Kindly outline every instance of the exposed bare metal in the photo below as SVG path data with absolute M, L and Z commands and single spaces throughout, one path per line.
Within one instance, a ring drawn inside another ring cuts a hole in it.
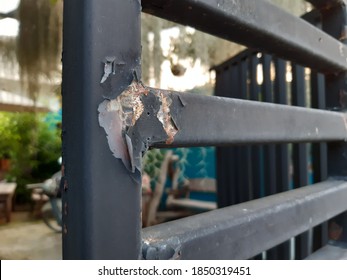
M 138 81 L 134 80 L 117 98 L 103 101 L 99 106 L 99 125 L 104 128 L 107 136 L 109 146 L 114 156 L 122 160 L 126 167 L 133 172 L 135 171 L 135 159 L 133 147 L 134 135 L 127 135 L 130 128 L 134 127 L 143 114 L 144 110 L 144 104 L 142 98 L 151 94 L 153 94 L 159 102 L 160 106 L 157 110 L 157 118 L 162 125 L 164 130 L 168 137 L 162 141 L 170 145 L 174 140 L 174 136 L 178 131 L 170 115 L 170 106 L 172 101 L 168 94 L 159 90 L 148 88 Z M 149 140 L 143 139 L 137 139 L 137 141 L 145 142 Z
M 175 135 L 178 131 L 174 124 L 173 125 L 172 119 L 170 113 L 170 106 L 172 102 L 171 98 L 166 94 L 160 91 L 159 90 L 157 94 L 161 103 L 160 109 L 157 115 L 157 117 L 162 124 L 164 129 L 167 134 L 168 137 L 166 141 L 166 144 L 170 144 L 174 141 L 174 137 Z

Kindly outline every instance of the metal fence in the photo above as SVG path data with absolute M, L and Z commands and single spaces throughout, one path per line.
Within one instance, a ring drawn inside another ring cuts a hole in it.
M 302 143 L 298 144 L 272 144 L 217 148 L 218 177 L 219 187 L 218 197 L 219 207 L 224 207 L 271 195 L 322 181 L 327 179 L 327 154 L 326 143 L 310 144 Z M 214 68 L 217 74 L 215 94 L 219 96 L 304 107 L 325 109 L 324 98 L 325 92 L 323 75 L 284 60 L 253 50 L 246 50 L 223 64 Z M 327 222 L 320 226 L 300 236 L 292 245 L 289 241 L 270 251 L 266 255 L 266 259 L 289 259 L 295 256 L 299 259 L 305 258 L 314 250 L 327 243 Z M 300 122 L 294 125 L 300 126 Z
M 267 250 L 268 258 L 290 258 L 290 244 L 296 244 L 295 258 L 305 258 L 316 247 L 327 244 L 327 221 L 347 210 L 346 158 L 347 120 L 344 112 L 346 104 L 346 89 L 345 74 L 347 69 L 346 26 L 346 2 L 341 0 L 310 0 L 316 9 L 306 20 L 297 18 L 263 0 L 231 1 L 207 0 L 142 0 L 76 1 L 64 2 L 63 91 L 63 221 L 63 255 L 65 259 L 246 259 L 254 257 Z M 243 44 L 257 50 L 244 53 L 233 62 L 220 66 L 216 89 L 219 94 L 233 98 L 203 96 L 151 88 L 141 83 L 141 57 L 140 22 L 141 5 L 144 12 L 193 27 L 216 36 Z M 218 155 L 218 176 L 228 178 L 218 181 L 219 206 L 227 206 L 217 210 L 158 225 L 141 230 L 141 157 L 150 147 L 233 146 L 240 144 L 253 145 L 226 150 L 230 160 Z M 343 213 L 332 222 L 335 228 L 335 244 L 341 245 L 347 238 L 346 219 Z M 286 68 L 290 64 L 292 69 L 291 100 L 287 98 Z M 308 184 L 307 162 L 312 159 L 314 185 L 303 187 Z M 306 75 L 310 77 L 310 108 L 306 107 Z M 290 159 L 292 154 L 293 190 L 287 191 L 290 187 Z M 262 69 L 263 83 L 256 82 L 259 64 Z M 312 157 L 306 150 L 312 146 Z

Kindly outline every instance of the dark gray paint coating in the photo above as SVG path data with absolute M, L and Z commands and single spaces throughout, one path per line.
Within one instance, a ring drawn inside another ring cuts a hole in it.
M 109 149 L 104 130 L 99 126 L 97 108 L 104 98 L 114 98 L 131 84 L 135 72 L 139 77 L 141 47 L 140 40 L 140 18 L 141 8 L 138 0 L 105 0 L 101 2 L 97 0 L 76 0 L 64 2 L 63 75 L 63 162 L 65 169 L 64 179 L 67 186 L 62 199 L 67 205 L 67 215 L 64 215 L 63 259 L 137 259 L 140 253 L 141 241 L 141 191 L 140 184 L 136 182 L 120 160 L 114 158 Z M 114 58 L 115 68 L 101 84 L 105 72 L 105 62 L 109 58 Z
M 296 107 L 269 103 L 211 96 L 202 96 L 194 94 L 182 93 L 150 88 L 133 82 L 126 92 L 133 92 L 134 96 L 140 96 L 137 107 L 141 106 L 141 111 L 134 123 L 126 125 L 117 112 L 111 112 L 107 111 L 108 104 L 116 104 L 117 108 L 122 106 L 117 100 L 105 101 L 99 105 L 99 122 L 106 132 L 110 149 L 116 158 L 120 158 L 130 171 L 141 170 L 141 158 L 149 147 L 207 146 L 212 145 L 220 146 L 233 144 L 256 143 L 270 143 L 322 141 L 345 141 L 347 137 L 347 119 L 346 114 L 321 110 Z M 165 108 L 169 113 L 168 118 L 164 120 L 158 116 L 163 104 L 159 96 L 173 103 Z M 174 128 L 171 132 L 164 129 L 170 125 Z M 135 115 L 138 109 L 133 108 L 131 115 Z M 124 140 L 127 135 L 128 141 Z
M 290 60 L 302 65 L 310 67 L 325 72 L 340 72 L 347 69 L 347 48 L 342 44 L 330 36 L 306 22 L 286 12 L 280 8 L 264 0 L 235 0 L 231 1 L 213 0 L 142 0 L 143 11 L 184 25 L 188 25 L 210 34 L 276 55 L 284 59 Z
M 143 258 L 152 259 L 159 259 L 161 255 L 167 255 L 171 252 L 170 258 L 177 259 L 247 259 L 284 241 L 346 210 L 347 190 L 347 183 L 343 181 L 328 181 L 282 193 L 201 214 L 179 220 L 157 225 L 143 230 Z
M 158 142 L 153 142 L 150 146 L 159 147 L 196 146 L 223 145 L 251 143 L 273 143 L 323 141 L 343 141 L 347 139 L 346 115 L 342 113 L 275 104 L 229 98 L 206 96 L 185 93 L 167 92 L 173 101 L 171 108 L 171 116 L 177 126 L 178 131 L 174 138 L 173 143 L 169 145 Z M 185 103 L 183 107 L 178 99 L 183 99 Z

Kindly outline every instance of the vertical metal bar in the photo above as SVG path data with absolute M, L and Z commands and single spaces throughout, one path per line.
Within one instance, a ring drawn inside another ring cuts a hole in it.
M 277 170 L 276 163 L 276 145 L 265 145 L 264 148 L 264 162 L 263 160 L 265 175 L 264 173 L 265 181 L 264 189 L 265 193 L 265 196 L 271 195 L 276 193 L 276 168 Z M 263 79 L 262 87 L 263 101 L 273 103 L 274 99 L 272 83 L 271 78 L 271 65 L 272 57 L 264 53 L 261 60 L 262 61 Z M 267 259 L 278 259 L 278 251 L 277 246 L 267 251 L 266 256 Z
M 101 3 L 97 0 L 64 1 L 63 69 L 63 161 L 64 173 L 62 181 L 64 186 L 63 197 L 63 259 L 139 259 L 141 244 L 141 190 L 139 174 L 136 181 L 120 160 L 113 157 L 108 145 L 105 133 L 98 123 L 98 105 L 107 97 L 114 98 L 126 87 L 130 84 L 136 69 L 139 76 L 141 46 L 140 39 L 140 15 L 141 9 L 139 0 L 106 0 Z M 114 60 L 114 75 L 110 74 L 104 83 L 101 83 L 105 64 Z
M 238 165 L 240 169 L 238 173 L 239 175 L 239 182 L 240 202 L 244 202 L 252 199 L 251 180 L 251 171 L 250 167 L 251 161 L 251 150 L 250 146 L 243 146 L 237 148 L 239 157 L 238 161 Z M 239 80 L 240 98 L 243 99 L 248 99 L 247 88 L 247 59 L 242 59 L 238 65 Z
M 262 165 L 261 167 L 262 161 L 262 152 L 263 146 L 259 145 L 252 145 L 251 148 L 251 179 L 252 193 L 253 199 L 261 198 L 262 194 L 261 190 L 263 186 L 262 179 L 263 178 L 262 173 Z M 257 57 L 257 53 L 252 53 L 249 58 L 249 71 L 250 89 L 249 96 L 250 100 L 259 101 L 260 87 L 257 80 L 257 70 L 259 62 L 259 58 Z M 260 260 L 262 259 L 262 253 L 252 258 Z
M 277 175 L 277 193 L 289 190 L 289 155 L 288 144 L 281 144 L 276 146 Z M 286 73 L 286 62 L 281 59 L 275 58 L 274 61 L 275 71 L 274 94 L 274 99 L 275 103 L 282 104 L 288 104 L 287 92 Z M 290 259 L 290 243 L 291 242 L 287 241 L 277 246 L 278 252 L 277 259 Z
M 313 177 L 313 183 L 317 183 L 327 179 L 327 143 L 313 143 L 312 146 L 312 155 Z M 325 109 L 325 82 L 324 75 L 316 72 L 312 71 L 310 80 L 311 84 L 311 104 L 312 108 Z M 328 241 L 328 222 L 325 222 L 320 225 L 314 228 L 314 238 L 313 249 L 316 250 L 324 246 Z
M 216 161 L 216 169 L 217 187 L 217 202 L 218 208 L 226 207 L 227 203 L 227 190 L 224 183 L 221 179 L 223 175 L 222 168 L 226 165 L 221 148 L 216 147 L 215 153 Z M 220 97 L 222 90 L 223 92 L 224 76 L 224 71 L 220 69 L 216 69 L 216 82 L 214 90 L 214 95 L 218 96 L 219 95 Z
M 332 110 L 345 111 L 347 107 L 347 82 L 346 71 L 338 74 L 333 73 L 326 75 L 326 92 L 325 96 L 326 100 L 326 108 Z M 322 29 L 330 35 L 346 45 L 347 43 L 347 10 L 345 4 L 334 8 L 322 11 Z M 346 143 L 330 143 L 327 145 L 328 159 L 328 177 L 340 177 L 347 178 L 347 163 L 346 159 L 347 147 Z M 347 242 L 347 211 L 329 222 L 337 229 L 338 234 L 328 232 L 331 238 L 337 241 Z
M 235 147 L 216 147 L 217 163 L 217 181 L 218 185 L 217 198 L 218 207 L 223 207 L 235 204 L 236 202 L 236 172 Z M 233 79 L 237 79 L 237 77 L 233 77 L 232 67 L 230 66 L 221 70 L 221 71 L 217 76 L 217 81 L 220 87 L 216 88 L 216 95 L 226 97 L 231 97 L 233 93 L 231 90 L 232 88 Z
M 253 192 L 252 193 L 254 199 L 261 197 L 262 179 L 261 164 L 261 160 L 262 146 L 258 145 L 253 145 L 251 148 L 251 155 L 252 185 Z M 249 67 L 250 89 L 250 100 L 259 101 L 260 87 L 257 80 L 257 68 L 259 63 L 259 59 L 256 52 L 250 56 L 249 63 Z
M 251 55 L 249 59 L 249 66 L 250 86 L 250 100 L 259 101 L 259 98 L 260 88 L 257 81 L 257 69 L 259 62 L 259 58 L 257 57 L 257 53 L 255 53 Z
M 275 145 L 266 145 L 264 148 L 264 156 L 265 178 L 265 196 L 277 193 L 276 192 L 276 171 L 275 173 L 276 167 L 276 149 Z M 263 68 L 263 82 L 262 86 L 263 96 L 263 100 L 266 102 L 273 103 L 274 101 L 273 94 L 273 90 L 271 78 L 271 63 L 272 59 L 270 55 L 263 54 L 262 58 Z
M 237 204 L 241 202 L 242 184 L 242 179 L 241 181 L 242 176 L 240 166 L 240 162 L 242 161 L 240 147 L 229 147 L 230 151 L 235 155 L 232 159 L 234 162 L 234 169 L 235 170 L 231 171 L 234 178 L 234 185 L 231 186 L 232 196 L 234 197 L 233 204 Z M 231 91 L 229 97 L 241 99 L 241 87 L 240 83 L 239 64 L 239 59 L 231 65 L 230 72 L 231 83 L 230 87 Z
M 230 189 L 229 183 L 230 185 L 229 179 L 227 176 L 228 173 L 225 170 L 227 162 L 224 152 L 225 152 L 225 148 L 216 147 L 216 165 L 217 187 L 217 203 L 219 208 L 225 207 L 225 206 L 229 205 L 228 202 L 230 195 Z M 221 96 L 225 96 L 225 92 L 228 80 L 227 74 L 228 72 L 227 68 L 217 70 L 216 77 L 215 95 Z
M 281 192 L 289 190 L 289 159 L 288 144 L 282 144 L 277 146 L 277 159 L 279 168 L 277 174 L 277 192 Z M 274 85 L 275 93 L 274 99 L 276 104 L 284 104 L 284 105 L 288 104 L 287 92 L 286 75 L 286 61 L 276 58 L 274 61 L 275 69 L 275 81 Z
M 293 147 L 293 157 L 294 179 L 293 177 L 294 187 L 296 188 L 304 186 L 308 184 L 308 178 L 307 165 L 308 161 L 307 154 L 307 144 L 294 144 Z M 306 107 L 305 77 L 304 68 L 295 64 L 292 64 L 292 74 L 293 78 L 292 83 L 292 105 L 297 106 Z M 309 235 L 307 232 L 298 236 L 295 240 L 295 259 L 303 259 L 309 255 Z

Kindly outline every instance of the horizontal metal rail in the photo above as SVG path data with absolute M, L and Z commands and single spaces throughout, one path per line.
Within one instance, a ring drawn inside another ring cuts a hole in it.
M 266 1 L 260 0 L 250 0 L 246 1 L 242 0 L 227 1 L 213 0 L 177 0 L 173 1 L 159 0 L 142 0 L 142 5 L 143 11 L 184 25 L 189 25 L 207 33 L 254 48 L 271 53 L 280 57 L 317 70 L 325 72 L 338 72 L 347 70 L 347 48 L 337 40 L 303 20 L 296 17 L 282 10 L 278 7 Z
M 211 70 L 220 71 L 224 71 L 225 67 L 229 67 L 234 63 L 238 61 L 238 64 L 242 60 L 252 56 L 258 53 L 259 51 L 260 50 L 249 48 L 247 48 L 231 58 L 216 66 L 211 67 Z M 321 19 L 321 14 L 319 10 L 315 9 L 301 16 L 302 19 L 308 22 L 313 25 L 320 23 Z
M 107 135 L 109 147 L 116 158 L 120 158 L 129 170 L 141 169 L 141 160 L 143 155 L 149 147 L 163 148 L 168 147 L 221 146 L 236 144 L 283 143 L 334 141 L 345 141 L 347 137 L 347 114 L 343 113 L 315 109 L 236 99 L 176 92 L 146 87 L 139 82 L 133 81 L 133 83 L 115 99 L 105 100 L 99 107 L 99 124 L 104 128 Z
M 143 239 L 143 246 L 142 253 L 144 259 L 247 259 L 309 229 L 347 209 L 347 182 L 330 180 L 324 182 L 232 206 L 216 210 L 144 229 L 142 233 Z
M 232 144 L 280 143 L 297 142 L 342 141 L 347 140 L 347 117 L 345 113 L 283 105 L 253 101 L 210 96 L 204 96 L 193 94 L 172 92 L 161 90 L 156 90 L 172 101 L 170 112 L 172 124 L 177 130 L 169 144 L 163 144 L 163 140 L 155 139 L 150 145 L 155 147 L 172 146 L 178 147 L 189 146 L 204 146 L 215 145 L 220 146 Z M 154 129 L 147 123 L 152 121 L 145 115 L 140 118 L 143 122 L 140 129 Z M 154 103 L 146 103 L 147 95 L 143 100 L 150 113 Z

